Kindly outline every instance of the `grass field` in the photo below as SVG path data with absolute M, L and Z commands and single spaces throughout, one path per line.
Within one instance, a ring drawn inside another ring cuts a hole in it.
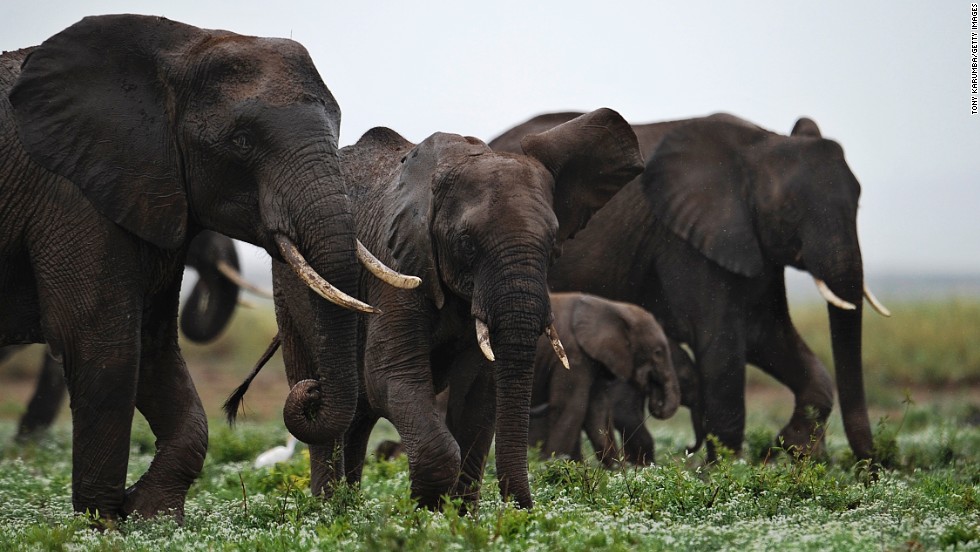
M 258 471 L 250 467 L 255 454 L 285 439 L 278 412 L 287 389 L 278 357 L 264 372 L 248 397 L 245 421 L 232 431 L 219 418 L 220 404 L 266 346 L 276 327 L 267 310 L 239 310 L 229 333 L 212 345 L 184 347 L 211 421 L 210 450 L 203 474 L 188 496 L 186 525 L 178 528 L 171 519 L 128 521 L 110 533 L 90 531 L 88 520 L 70 514 L 70 427 L 65 416 L 44 441 L 20 447 L 10 444 L 16 419 L 30 390 L 39 350 L 25 351 L 0 372 L 0 549 L 173 550 L 196 549 L 304 550 L 309 549 L 424 550 L 523 549 L 552 550 L 714 549 L 893 550 L 980 549 L 980 343 L 975 339 L 980 323 L 980 300 L 949 300 L 914 304 L 890 303 L 894 318 L 865 317 L 866 380 L 878 447 L 895 466 L 872 480 L 850 455 L 836 410 L 830 418 L 826 455 L 815 461 L 791 462 L 783 455 L 762 464 L 762 452 L 791 412 L 791 395 L 755 369 L 749 372 L 747 441 L 743 455 L 706 469 L 702 454 L 684 455 L 683 448 L 692 438 L 686 410 L 670 421 L 649 424 L 658 444 L 657 467 L 609 472 L 592 463 L 531 462 L 535 508 L 526 512 L 500 502 L 491 458 L 479 512 L 461 518 L 451 506 L 440 512 L 417 511 L 409 497 L 406 461 L 369 461 L 361 488 L 341 488 L 329 502 L 312 498 L 307 489 L 308 461 L 301 446 L 294 461 Z M 794 310 L 798 327 L 819 356 L 830 364 L 825 310 L 817 305 Z M 140 418 L 134 429 L 129 481 L 134 481 L 151 460 L 154 438 Z M 394 437 L 391 426 L 379 426 L 375 439 Z

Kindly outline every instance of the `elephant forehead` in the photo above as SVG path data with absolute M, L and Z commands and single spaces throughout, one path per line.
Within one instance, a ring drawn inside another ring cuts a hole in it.
M 229 33 L 215 36 L 196 49 L 200 53 L 199 66 L 190 69 L 200 81 L 197 85 L 204 91 L 220 93 L 226 100 L 237 101 L 259 98 L 270 106 L 288 105 L 300 101 L 333 101 L 332 96 L 317 71 L 305 48 L 293 41 L 285 39 L 249 37 Z

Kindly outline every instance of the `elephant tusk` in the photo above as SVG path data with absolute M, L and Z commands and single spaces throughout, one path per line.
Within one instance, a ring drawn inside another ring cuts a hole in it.
M 550 340 L 551 345 L 562 364 L 565 369 L 570 369 L 568 358 L 563 346 L 559 338 L 557 330 L 554 325 L 554 323 L 549 323 L 546 329 L 546 332 Z
M 273 298 L 272 292 L 257 286 L 248 281 L 242 276 L 240 272 L 227 262 L 222 260 L 217 262 L 217 269 L 223 276 L 236 285 L 260 297 L 269 299 Z
M 834 294 L 823 280 L 814 277 L 814 281 L 819 292 L 826 301 L 834 306 L 843 310 L 855 310 L 856 306 L 849 302 L 845 301 Z
M 475 317 L 475 325 L 478 343 L 481 350 L 484 355 L 489 361 L 493 362 L 495 358 L 490 342 L 489 330 L 485 322 Z
M 388 267 L 378 259 L 357 239 L 357 258 L 365 268 L 375 276 L 384 282 L 394 287 L 402 289 L 412 289 L 417 288 L 421 283 L 420 277 L 404 275 Z
M 237 304 L 243 308 L 249 309 L 253 309 L 258 308 L 256 304 L 241 297 L 237 298 Z
M 276 235 L 276 242 L 281 254 L 299 278 L 322 297 L 337 305 L 350 310 L 380 315 L 381 311 L 346 294 L 332 285 L 321 276 L 310 266 L 291 240 L 282 235 Z
M 890 317 L 891 313 L 874 295 L 868 287 L 866 283 L 864 286 L 864 296 L 866 299 L 876 312 L 885 317 Z

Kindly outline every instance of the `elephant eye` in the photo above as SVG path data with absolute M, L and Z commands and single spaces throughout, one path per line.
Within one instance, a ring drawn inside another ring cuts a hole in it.
M 471 262 L 476 258 L 476 249 L 472 237 L 468 234 L 462 234 L 459 239 L 458 242 L 459 253 L 466 261 Z
M 240 132 L 233 135 L 232 140 L 233 143 L 238 150 L 243 153 L 248 153 L 252 148 L 252 143 L 247 134 L 243 132 Z

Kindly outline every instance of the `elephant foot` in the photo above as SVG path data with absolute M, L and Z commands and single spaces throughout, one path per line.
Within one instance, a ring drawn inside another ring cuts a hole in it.
M 824 434 L 823 425 L 808 423 L 802 426 L 791 423 L 781 430 L 769 452 L 768 457 L 783 450 L 797 458 L 818 456 L 824 452 Z
M 179 525 L 183 525 L 184 517 L 184 496 L 164 492 L 158 489 L 149 489 L 138 482 L 126 490 L 122 511 L 123 517 L 128 517 L 134 514 L 145 519 L 153 518 L 159 515 L 168 515 L 173 517 Z

